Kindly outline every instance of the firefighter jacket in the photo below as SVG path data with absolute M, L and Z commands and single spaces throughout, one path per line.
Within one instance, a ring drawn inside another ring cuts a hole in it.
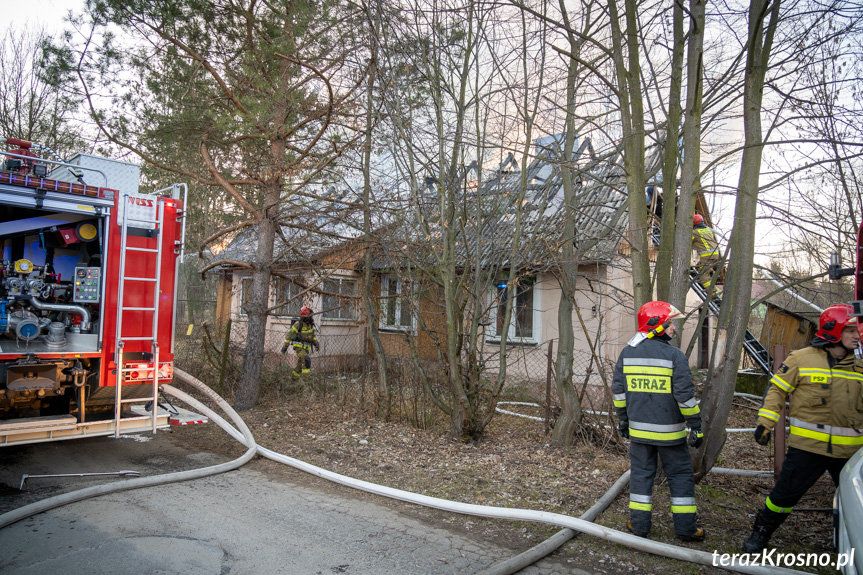
M 757 425 L 763 425 L 767 430 L 773 429 L 785 404 L 787 396 L 791 395 L 789 419 L 790 433 L 788 445 L 805 451 L 837 458 L 850 458 L 863 444 L 863 365 L 863 361 L 855 359 L 854 354 L 850 352 L 840 360 L 836 360 L 825 348 L 807 347 L 790 354 L 771 379 L 771 384 L 757 418 Z
M 713 230 L 703 224 L 693 227 L 691 249 L 697 253 L 698 257 L 698 265 L 710 265 L 721 260 L 721 256 L 718 243 Z
M 684 443 L 686 439 L 686 422 L 693 429 L 701 429 L 701 413 L 695 397 L 691 374 L 686 356 L 682 351 L 659 339 L 653 338 L 642 341 L 637 347 L 627 346 L 620 354 L 614 372 L 612 387 L 613 401 L 621 424 L 628 424 L 631 442 L 659 445 L 672 445 Z
M 318 347 L 318 342 L 316 336 L 314 323 L 306 322 L 302 320 L 296 320 L 292 324 L 284 343 L 286 345 L 291 344 L 295 350 L 302 349 L 309 352 L 313 346 Z

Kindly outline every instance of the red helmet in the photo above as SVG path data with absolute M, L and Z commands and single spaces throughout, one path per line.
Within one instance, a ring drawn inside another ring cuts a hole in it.
M 638 331 L 647 333 L 661 325 L 666 323 L 668 320 L 681 314 L 679 310 L 667 302 L 661 301 L 652 301 L 643 305 L 639 310 L 637 315 Z
M 311 309 L 307 306 L 303 306 L 300 310 L 299 314 L 301 318 L 304 318 L 311 317 L 312 313 L 313 313 Z
M 819 328 L 816 332 L 815 336 L 830 342 L 839 342 L 845 327 L 849 325 L 857 325 L 857 318 L 851 315 L 852 307 L 846 304 L 838 304 L 829 307 L 820 314 L 819 324 Z
M 703 224 L 704 220 L 703 216 L 701 214 L 695 213 L 694 215 L 693 222 L 693 226 L 700 225 L 698 224 Z

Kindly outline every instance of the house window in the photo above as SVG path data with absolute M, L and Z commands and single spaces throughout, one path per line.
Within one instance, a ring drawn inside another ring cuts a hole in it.
M 381 277 L 381 306 L 380 329 L 385 330 L 415 331 L 414 313 L 416 300 L 416 285 L 413 279 L 401 278 L 395 275 L 386 275 Z
M 294 317 L 299 316 L 299 311 L 303 304 L 301 294 L 305 288 L 290 279 L 277 277 L 274 283 L 275 303 L 278 307 L 274 310 L 277 316 L 290 316 Z
M 496 287 L 496 295 L 495 304 L 492 312 L 494 316 L 493 321 L 494 331 L 491 339 L 500 340 L 506 331 L 508 341 L 531 343 L 538 342 L 538 306 L 536 301 L 538 294 L 534 288 L 535 278 L 529 277 L 516 279 L 514 300 L 511 320 L 508 326 L 504 324 L 507 301 L 510 295 L 505 281 L 500 281 Z
M 331 320 L 357 320 L 357 310 L 355 297 L 357 293 L 357 282 L 355 279 L 332 277 L 324 280 L 322 287 L 325 293 L 322 298 L 323 310 L 323 318 Z
M 240 283 L 241 293 L 239 315 L 244 316 L 248 316 L 248 306 L 250 305 L 252 297 L 252 286 L 253 278 L 249 277 L 242 278 Z

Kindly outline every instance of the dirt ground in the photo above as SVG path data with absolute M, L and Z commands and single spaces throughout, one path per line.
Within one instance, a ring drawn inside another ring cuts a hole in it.
M 474 444 L 449 440 L 445 423 L 426 429 L 375 420 L 353 410 L 349 414 L 335 397 L 304 392 L 242 413 L 260 445 L 344 475 L 418 493 L 469 503 L 549 511 L 578 517 L 594 504 L 628 467 L 627 447 L 585 432 L 577 446 L 569 450 L 551 447 L 542 422 L 500 413 L 488 427 L 482 440 Z M 706 529 L 707 539 L 702 543 L 682 545 L 708 552 L 736 553 L 751 529 L 753 517 L 774 484 L 772 477 L 753 478 L 710 474 L 696 488 L 700 524 Z M 666 559 L 581 535 L 555 552 L 559 559 L 594 573 L 721 573 L 727 572 Z M 832 507 L 833 484 L 825 475 L 801 501 L 796 511 L 770 541 L 783 553 L 832 553 L 832 514 L 825 510 Z M 496 521 L 458 515 L 392 502 L 430 520 L 492 540 L 513 550 L 513 556 L 557 532 L 555 528 L 537 524 Z M 717 466 L 761 470 L 773 469 L 772 447 L 757 446 L 749 433 L 730 434 Z M 235 442 L 214 424 L 177 429 L 176 437 L 199 447 L 235 456 L 242 452 Z M 667 484 L 659 479 L 654 492 L 654 520 L 650 539 L 678 545 L 673 533 Z M 628 513 L 628 493 L 626 489 L 596 521 L 611 528 L 624 529 Z M 758 406 L 737 398 L 728 427 L 752 427 Z M 528 415 L 541 415 L 536 407 L 517 405 L 504 408 Z M 277 464 L 270 464 L 273 473 L 281 473 Z M 837 572 L 823 567 L 822 573 Z

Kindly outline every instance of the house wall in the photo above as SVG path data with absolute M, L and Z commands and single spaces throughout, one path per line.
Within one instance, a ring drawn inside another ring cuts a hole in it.
M 557 347 L 560 335 L 558 313 L 562 292 L 556 277 L 549 272 L 538 275 L 535 287 L 534 303 L 539 312 L 537 342 L 529 344 L 507 342 L 506 367 L 506 378 L 509 383 L 529 382 L 535 385 L 547 379 L 549 346 L 553 344 L 551 361 L 556 362 Z M 591 266 L 581 266 L 576 293 L 576 303 L 581 317 L 573 310 L 573 335 L 574 339 L 573 362 L 574 375 L 576 380 L 590 373 L 596 376 L 596 367 L 591 365 L 590 343 L 603 338 L 602 316 L 605 297 L 605 266 Z M 483 349 L 486 357 L 486 369 L 492 373 L 497 373 L 500 365 L 500 346 L 497 342 L 485 340 Z
M 590 342 L 594 342 L 601 361 L 614 363 L 637 327 L 631 301 L 632 281 L 628 260 L 619 255 L 610 265 L 594 264 L 581 266 L 576 298 L 584 327 L 577 314 L 573 313 L 574 347 L 574 371 L 577 377 L 590 368 Z M 532 343 L 507 342 L 507 380 L 546 381 L 549 342 L 554 341 L 553 357 L 555 361 L 559 334 L 557 314 L 561 291 L 556 278 L 550 272 L 538 275 L 534 289 L 534 304 L 538 310 L 534 325 L 537 331 Z M 374 351 L 362 300 L 357 300 L 357 320 L 332 320 L 317 318 L 321 347 L 320 356 L 373 355 Z M 439 285 L 420 285 L 418 327 L 413 331 L 420 360 L 437 361 L 446 341 L 446 318 L 442 303 L 443 295 Z M 238 341 L 244 338 L 247 317 L 241 313 L 242 281 L 250 276 L 234 272 L 230 285 L 230 304 L 231 316 L 237 325 L 233 338 Z M 267 323 L 266 352 L 278 352 L 291 323 L 292 317 L 270 316 Z M 386 355 L 410 358 L 410 347 L 404 332 L 379 330 Z M 499 343 L 484 337 L 481 348 L 487 370 L 494 374 L 499 368 Z M 327 270 L 328 274 L 357 279 L 358 295 L 362 288 L 362 276 L 352 269 Z M 683 327 L 683 350 L 687 347 L 695 331 L 697 319 L 694 315 Z M 321 296 L 308 293 L 303 303 L 318 312 L 321 308 Z M 381 295 L 381 275 L 375 274 L 371 294 Z M 696 295 L 689 293 L 686 309 L 691 309 L 700 303 Z M 693 352 L 690 365 L 697 365 L 698 353 Z M 341 257 L 333 263 L 347 261 Z M 224 286 L 221 293 L 229 293 Z
M 631 269 L 628 259 L 618 255 L 608 268 L 608 296 L 604 305 L 608 336 L 605 340 L 605 357 L 615 361 L 631 337 L 636 333 L 637 323 L 631 295 L 633 291 Z M 698 314 L 692 314 L 682 326 L 678 324 L 678 329 L 681 336 L 681 349 L 685 351 L 693 338 L 697 336 Z M 685 313 L 694 309 L 702 303 L 699 297 L 691 290 L 687 295 Z M 696 347 L 688 360 L 692 368 L 698 367 L 698 355 Z M 711 315 L 708 319 L 711 328 L 715 319 Z M 713 344 L 708 340 L 708 346 Z
M 435 284 L 418 286 L 419 294 L 417 302 L 418 308 L 416 329 L 412 331 L 419 359 L 424 360 L 437 360 L 439 356 L 439 348 L 445 349 L 446 333 L 446 317 L 443 305 L 443 293 L 441 288 Z M 410 345 L 405 331 L 379 328 L 379 336 L 386 355 L 409 358 L 411 354 Z M 372 281 L 371 295 L 376 296 L 381 296 L 381 274 L 374 274 Z M 368 338 L 367 353 L 374 354 L 374 348 L 370 337 Z M 378 318 L 381 318 L 380 310 L 383 300 L 375 300 Z
M 319 332 L 317 337 L 322 347 L 316 355 L 325 356 L 359 355 L 363 353 L 365 337 L 365 321 L 362 306 L 357 302 L 358 311 L 356 320 L 347 320 L 327 319 L 320 316 L 315 317 Z M 242 274 L 234 272 L 231 286 L 231 317 L 238 329 L 232 330 L 232 342 L 244 342 L 248 318 L 241 310 L 242 294 L 242 283 L 244 278 L 250 278 L 250 274 Z M 281 348 L 286 334 L 294 317 L 272 315 L 267 318 L 267 333 L 265 341 L 265 352 L 278 352 Z M 322 309 L 322 299 L 320 295 L 308 293 L 303 297 L 303 304 L 317 311 Z M 349 269 L 327 270 L 328 275 L 357 279 L 359 291 L 361 278 L 355 271 Z M 275 302 L 275 291 L 271 285 L 270 306 Z M 310 283 L 316 283 L 316 279 L 311 276 L 304 279 Z

